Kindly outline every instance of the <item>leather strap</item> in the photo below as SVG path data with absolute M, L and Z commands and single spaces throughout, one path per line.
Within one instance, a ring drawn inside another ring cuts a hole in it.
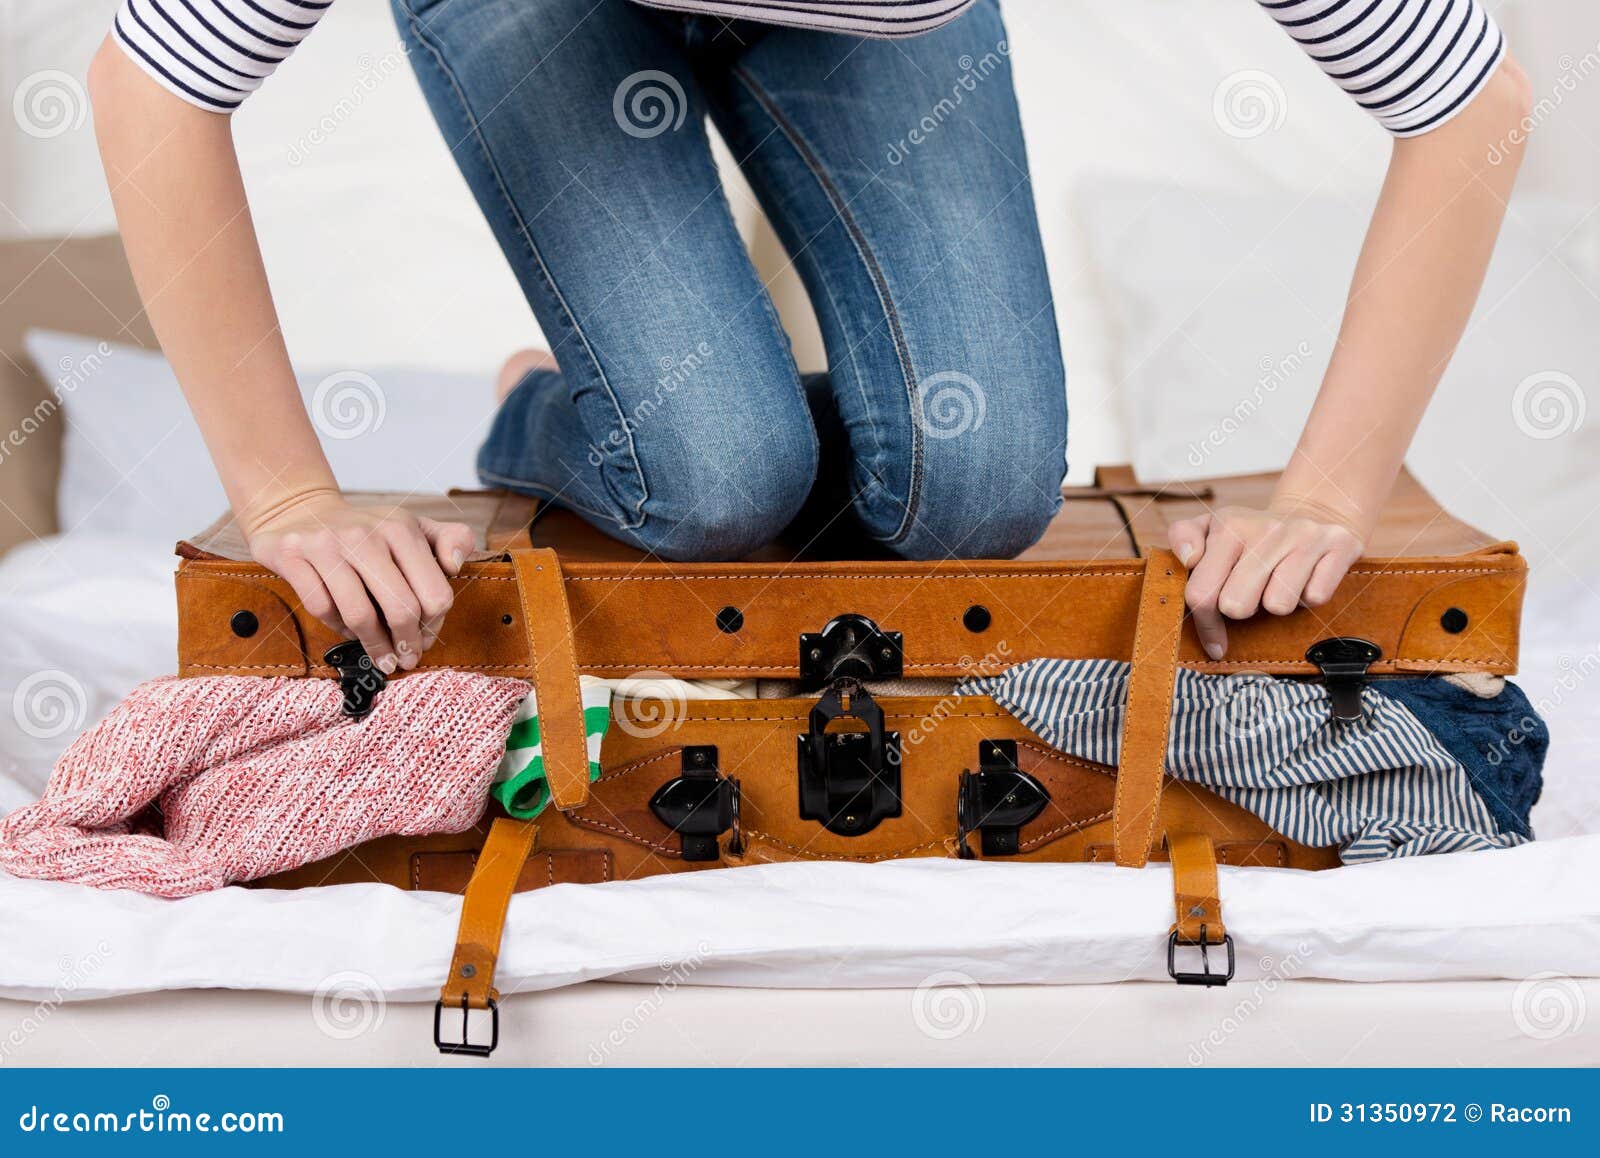
M 1157 819 L 1166 756 L 1179 644 L 1184 620 L 1184 586 L 1188 575 L 1174 554 L 1164 548 L 1151 551 L 1146 560 L 1136 627 L 1113 810 L 1114 856 L 1119 865 L 1139 868 L 1147 862 Z
M 1126 527 L 1135 552 L 1139 556 L 1148 558 L 1153 550 L 1166 548 L 1169 542 L 1167 521 L 1161 506 L 1162 490 L 1142 486 L 1130 465 L 1098 467 L 1095 476 L 1096 487 L 1116 505 Z
M 560 565 L 555 551 L 546 547 L 510 551 L 530 658 L 546 776 L 554 805 L 563 812 L 582 807 L 589 799 L 590 767 L 573 625 Z
M 537 844 L 537 824 L 507 817 L 494 820 L 464 894 L 457 943 L 439 1000 L 447 1007 L 456 1008 L 463 1004 L 475 1009 L 487 1009 L 500 998 L 493 982 L 508 906 L 525 862 Z
M 1186 832 L 1179 834 L 1168 833 L 1166 840 L 1173 876 L 1176 919 L 1171 931 L 1176 932 L 1181 943 L 1194 945 L 1203 939 L 1209 944 L 1221 944 L 1227 934 L 1222 918 L 1216 854 L 1211 836 L 1200 832 Z

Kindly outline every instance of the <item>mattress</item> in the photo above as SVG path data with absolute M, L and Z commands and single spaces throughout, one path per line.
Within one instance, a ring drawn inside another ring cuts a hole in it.
M 0 1041 L 17 1040 L 4 1061 L 28 1066 L 447 1065 L 683 1066 L 850 1065 L 973 1066 L 1547 1066 L 1600 1064 L 1600 1017 L 1581 1016 L 1590 1005 L 1600 1009 L 1600 981 L 1542 990 L 1517 982 L 1346 983 L 1292 980 L 1270 988 L 1243 986 L 1198 992 L 1164 984 L 994 986 L 966 989 L 791 990 L 697 987 L 664 992 L 653 986 L 595 982 L 513 998 L 506 1005 L 500 1047 L 490 1060 L 442 1058 L 431 1045 L 431 1005 L 327 1002 L 300 995 L 261 992 L 179 991 L 38 1009 L 34 1004 L 0 1000 Z

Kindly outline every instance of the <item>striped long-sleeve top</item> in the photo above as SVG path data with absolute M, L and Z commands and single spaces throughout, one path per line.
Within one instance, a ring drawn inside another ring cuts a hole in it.
M 1506 51 L 1502 34 L 1479 0 L 1255 0 L 1329 76 L 1396 136 L 1426 133 L 1456 114 L 1485 84 Z M 334 0 L 124 0 L 115 20 L 114 37 L 129 56 L 159 83 L 191 104 L 220 112 L 230 112 L 255 90 L 310 32 Z M 894 37 L 924 33 L 958 17 L 975 0 L 636 0 L 651 7 L 874 37 Z

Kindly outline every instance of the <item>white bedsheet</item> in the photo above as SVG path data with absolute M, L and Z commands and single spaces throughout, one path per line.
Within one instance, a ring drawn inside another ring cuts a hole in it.
M 992 983 L 1088 983 L 1163 976 L 1162 934 L 1170 920 L 1169 876 L 1161 867 L 1135 874 L 1105 866 L 992 865 L 919 861 L 882 866 L 780 865 L 684 877 L 543 890 L 514 900 L 503 963 L 502 989 L 546 989 L 596 977 L 647 981 L 668 967 L 681 984 L 847 987 L 917 986 L 940 974 Z M 1596 790 L 1585 753 L 1600 729 L 1586 661 L 1600 632 L 1600 605 L 1564 597 L 1532 605 L 1525 634 L 1523 686 L 1548 711 L 1556 738 L 1535 830 L 1556 829 L 1564 837 L 1513 850 L 1385 863 L 1319 874 L 1224 868 L 1230 926 L 1239 938 L 1239 974 L 1371 981 L 1600 974 L 1600 834 L 1594 836 Z M 0 876 L 0 996 L 61 1000 L 186 987 L 258 988 L 308 993 L 349 983 L 407 1001 L 435 992 L 454 936 L 458 899 L 363 885 L 287 894 L 236 889 L 176 902 Z M 25 548 L 0 564 L 0 809 L 36 796 L 57 752 L 139 680 L 171 670 L 175 627 L 169 556 L 163 547 L 79 536 Z M 33 702 L 48 691 L 66 715 L 58 718 Z

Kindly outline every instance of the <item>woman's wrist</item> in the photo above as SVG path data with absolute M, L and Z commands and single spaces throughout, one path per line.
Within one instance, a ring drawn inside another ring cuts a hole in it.
M 1270 512 L 1283 518 L 1303 518 L 1344 528 L 1365 542 L 1370 535 L 1377 520 L 1377 509 L 1367 510 L 1346 494 L 1328 495 L 1279 485 L 1267 507 Z
M 285 484 L 280 479 L 271 486 L 257 490 L 248 501 L 235 504 L 235 521 L 247 539 L 291 514 L 344 505 L 346 501 L 333 478 L 328 476 L 320 479 L 310 479 L 298 484 Z

